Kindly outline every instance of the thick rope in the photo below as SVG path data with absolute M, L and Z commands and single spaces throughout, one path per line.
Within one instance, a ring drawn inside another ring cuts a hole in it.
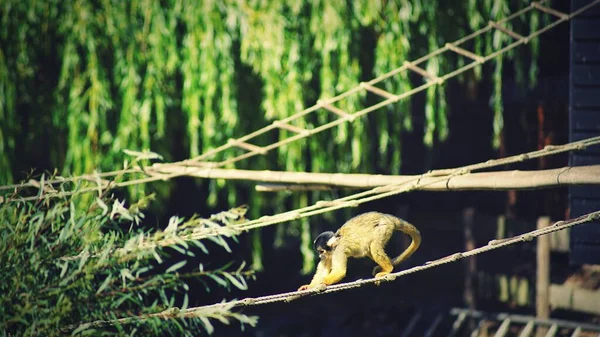
M 193 317 L 204 312 L 227 310 L 236 307 L 255 306 L 279 302 L 289 302 L 303 297 L 337 292 L 361 287 L 368 284 L 393 281 L 400 277 L 419 272 L 470 257 L 519 243 L 531 241 L 535 238 L 578 225 L 600 219 L 600 210 L 573 219 L 555 222 L 553 225 L 509 238 L 490 241 L 487 245 L 468 251 L 456 253 L 425 264 L 390 274 L 378 279 L 372 278 L 343 283 L 307 290 L 290 292 L 218 303 L 181 310 L 173 308 L 158 313 L 141 316 L 128 317 L 115 320 L 102 320 L 86 323 L 95 327 L 117 324 L 125 324 L 138 321 L 142 321 L 154 317 L 172 318 L 179 317 Z M 77 326 L 71 326 L 66 329 L 73 329 Z M 177 315 L 173 316 L 174 311 Z
M 490 160 L 457 168 L 430 171 L 404 183 L 381 186 L 369 190 L 333 200 L 325 201 L 319 201 L 313 205 L 286 212 L 271 216 L 264 216 L 258 219 L 248 221 L 235 225 L 219 227 L 199 228 L 191 234 L 180 235 L 177 239 L 166 239 L 155 242 L 149 242 L 131 249 L 119 249 L 124 253 L 130 253 L 136 250 L 146 250 L 173 245 L 181 241 L 200 240 L 215 236 L 230 236 L 254 229 L 265 227 L 289 221 L 312 216 L 347 207 L 355 207 L 363 203 L 411 191 L 418 190 L 426 186 L 444 181 L 448 182 L 454 177 L 475 171 L 519 162 L 530 159 L 553 155 L 575 150 L 582 150 L 590 146 L 600 144 L 600 136 L 561 145 L 547 146 L 543 149 L 499 159 Z M 85 256 L 80 254 L 75 256 L 62 257 L 62 260 L 74 260 Z M 425 183 L 420 182 L 423 177 L 434 177 L 429 182 Z
M 316 215 L 331 211 L 348 207 L 356 207 L 360 204 L 411 191 L 417 190 L 425 186 L 445 181 L 450 181 L 453 177 L 466 174 L 475 171 L 515 163 L 546 156 L 553 155 L 575 150 L 581 150 L 593 145 L 600 144 L 600 137 L 593 137 L 588 139 L 556 146 L 547 146 L 543 149 L 499 159 L 490 160 L 483 162 L 456 168 L 431 171 L 403 184 L 396 184 L 377 187 L 366 191 L 329 201 L 318 201 L 313 205 L 286 212 L 271 216 L 264 216 L 258 219 L 245 222 L 234 227 L 240 232 L 269 226 L 280 223 Z M 222 234 L 217 227 L 208 231 L 202 231 L 181 237 L 185 240 L 197 240 Z M 431 180 L 427 183 L 421 183 L 421 177 L 437 177 L 441 178 Z

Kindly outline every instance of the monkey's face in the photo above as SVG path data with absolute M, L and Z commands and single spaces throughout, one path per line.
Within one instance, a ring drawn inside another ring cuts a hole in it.
M 318 252 L 320 259 L 329 258 L 332 250 L 333 250 L 335 242 L 335 236 L 333 232 L 329 231 L 321 233 L 315 240 L 314 243 L 314 249 Z
M 322 248 L 318 248 L 317 251 L 321 260 L 328 259 L 331 257 L 331 250 L 326 249 Z

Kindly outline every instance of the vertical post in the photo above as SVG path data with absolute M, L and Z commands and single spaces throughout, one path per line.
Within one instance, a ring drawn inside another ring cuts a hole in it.
M 469 310 L 475 310 L 476 306 L 476 300 L 474 280 L 476 272 L 476 260 L 474 255 L 465 259 L 465 265 L 464 295 L 464 300 L 466 305 Z M 472 230 L 474 215 L 475 211 L 474 208 L 468 208 L 463 211 L 463 222 L 465 246 L 465 251 L 469 251 L 475 249 L 475 242 Z M 474 326 L 474 322 L 470 319 L 468 323 L 469 330 L 473 332 Z
M 536 316 L 540 319 L 548 319 L 550 315 L 549 295 L 550 277 L 550 252 L 549 237 L 546 235 L 542 235 L 537 238 L 537 258 L 536 281 Z M 550 225 L 550 218 L 546 216 L 538 218 L 537 225 L 537 229 L 541 229 Z M 546 329 L 538 329 L 536 336 L 544 335 Z

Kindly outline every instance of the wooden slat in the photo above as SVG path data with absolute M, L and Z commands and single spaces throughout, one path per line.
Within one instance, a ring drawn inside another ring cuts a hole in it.
M 479 63 L 483 63 L 484 62 L 484 58 L 480 56 L 462 48 L 450 43 L 448 43 L 444 46 L 450 50 L 456 53 L 460 54 L 464 56 L 472 59 Z
M 309 130 L 298 127 L 285 123 L 283 123 L 279 121 L 275 121 L 274 120 L 273 125 L 281 129 L 283 129 L 300 134 L 307 134 L 305 135 L 311 134 Z
M 600 21 L 597 17 L 595 18 L 582 18 L 578 17 L 572 20 L 572 35 L 573 39 L 578 40 L 584 39 L 591 40 L 596 40 L 600 39 Z M 599 5 L 595 7 L 600 7 Z
M 455 321 L 452 326 L 452 328 L 448 335 L 448 337 L 454 337 L 460 329 L 462 326 L 467 316 L 466 312 L 461 312 L 458 316 L 458 317 Z
M 484 326 L 484 322 L 486 322 L 482 319 L 480 319 L 476 328 L 471 332 L 470 337 L 479 337 L 481 333 L 482 327 Z
M 600 87 L 600 64 L 589 64 L 576 64 L 572 65 L 571 69 L 572 79 L 572 84 L 578 86 L 591 86 Z M 600 21 L 598 27 L 598 33 L 600 36 Z M 600 45 L 600 37 L 597 44 Z M 600 111 L 595 111 L 599 114 L 600 114 Z
M 571 244 L 579 244 L 581 243 L 589 245 L 597 245 L 600 251 L 600 226 L 597 225 L 600 221 L 596 220 L 588 224 L 582 224 L 581 226 L 577 226 L 570 229 L 570 233 L 576 233 L 579 234 L 571 238 Z M 588 194 L 581 197 L 571 197 L 571 217 L 575 217 L 586 214 L 586 210 L 600 210 L 600 200 L 593 197 L 597 197 L 597 186 L 596 189 L 592 189 L 588 190 Z M 600 160 L 600 156 L 596 159 Z
M 558 328 L 557 324 L 552 324 L 552 325 L 548 331 L 547 332 L 545 336 L 546 337 L 554 337 L 558 329 Z
M 265 154 L 267 152 L 264 148 L 248 143 L 234 139 L 231 139 L 227 142 L 232 145 L 249 151 L 254 152 L 261 154 Z
M 588 109 L 572 109 L 571 111 L 570 118 L 571 132 L 580 134 L 585 133 L 596 134 L 600 134 L 600 110 Z
M 520 337 L 529 337 L 533 331 L 535 325 L 534 321 L 529 321 L 520 333 L 519 336 Z
M 494 335 L 494 337 L 504 337 L 508 331 L 508 330 L 510 326 L 511 322 L 510 318 L 505 318 L 507 319 L 504 319 Z
M 575 329 L 574 330 L 571 336 L 572 337 L 579 337 L 580 334 L 582 329 L 579 327 Z
M 553 308 L 571 310 L 596 315 L 600 314 L 600 309 L 597 304 L 600 303 L 600 295 L 599 291 L 572 287 L 574 286 L 566 285 L 552 284 L 550 287 L 550 302 Z
M 320 105 L 325 109 L 340 116 L 340 117 L 345 118 L 351 121 L 355 119 L 356 118 L 352 115 L 330 104 L 321 102 Z
M 363 81 L 360 85 L 366 90 L 378 95 L 387 99 L 392 99 L 397 97 L 397 96 L 391 93 L 384 90 L 371 85 Z
M 445 316 L 441 313 L 437 315 L 434 321 L 429 328 L 428 328 L 423 336 L 424 337 L 430 337 L 434 336 L 435 332 L 437 328 L 444 318 Z
M 598 95 L 599 89 L 598 87 L 575 87 L 571 89 L 571 103 L 573 108 L 589 109 L 600 110 L 600 95 Z
M 413 64 L 413 63 L 406 61 L 404 61 L 404 65 L 409 69 L 419 74 L 424 77 L 439 83 L 443 82 L 443 80 L 436 76 L 428 72 L 424 69 Z
M 519 34 L 500 25 L 493 21 L 490 21 L 489 24 L 492 27 L 512 37 L 517 40 L 525 39 L 526 38 Z
M 576 40 L 571 44 L 572 52 L 571 51 L 572 59 L 572 64 L 587 64 L 600 62 L 600 50 L 598 47 L 598 41 L 592 40 Z M 575 34 L 575 31 L 572 33 Z
M 414 329 L 422 314 L 421 311 L 418 311 L 411 319 L 404 330 L 401 336 L 404 337 L 408 337 L 412 336 L 412 332 Z
M 532 7 L 544 12 L 555 16 L 560 18 L 564 20 L 568 20 L 569 19 L 569 15 L 565 13 L 556 10 L 542 5 L 538 2 L 533 2 L 531 5 Z

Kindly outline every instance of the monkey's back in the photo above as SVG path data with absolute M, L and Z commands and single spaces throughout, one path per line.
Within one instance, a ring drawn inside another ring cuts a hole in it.
M 381 245 L 385 246 L 394 232 L 395 224 L 400 220 L 395 217 L 390 215 L 378 212 L 368 212 L 356 216 L 347 221 L 337 232 L 344 240 L 345 244 L 344 248 L 349 256 L 356 257 L 368 256 L 373 240 L 378 240 Z

